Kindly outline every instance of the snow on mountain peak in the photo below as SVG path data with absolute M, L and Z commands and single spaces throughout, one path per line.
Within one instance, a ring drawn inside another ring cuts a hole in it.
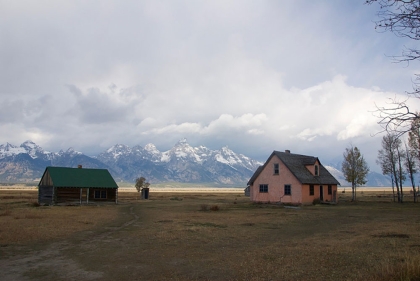
M 180 158 L 185 159 L 189 158 L 190 159 L 195 159 L 196 162 L 200 162 L 202 161 L 201 157 L 197 154 L 196 153 L 194 148 L 188 144 L 186 139 L 185 138 L 181 140 L 169 151 L 169 156 L 174 156 L 178 159 Z
M 81 152 L 77 151 L 72 147 L 70 147 L 70 149 L 69 147 L 65 153 L 72 154 L 83 154 Z
M 5 145 L 0 145 L 0 159 L 10 156 L 16 155 L 21 153 L 25 153 L 26 151 L 24 148 L 15 146 L 7 142 Z
M 31 158 L 36 159 L 34 158 L 42 157 L 42 158 L 46 157 L 48 158 L 51 154 L 50 152 L 44 151 L 41 147 L 37 145 L 33 142 L 29 140 L 27 140 L 18 147 L 9 143 L 6 143 L 6 145 L 0 145 L 0 159 L 10 156 L 12 156 L 20 154 L 28 154 Z
M 116 144 L 107 150 L 107 153 L 110 153 L 114 159 L 118 158 L 121 155 L 126 154 L 131 152 L 131 148 L 123 144 Z
M 153 154 L 160 153 L 160 152 L 156 147 L 154 144 L 150 143 L 148 144 L 143 148 L 147 151 Z

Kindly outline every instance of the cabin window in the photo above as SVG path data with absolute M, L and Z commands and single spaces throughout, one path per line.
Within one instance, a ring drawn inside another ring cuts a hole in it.
M 310 185 L 309 188 L 309 195 L 312 196 L 314 195 L 314 185 Z
M 328 185 L 328 195 L 331 195 L 332 193 L 332 186 L 330 185 Z
M 268 184 L 260 184 L 259 189 L 260 193 L 268 193 Z
M 285 186 L 284 184 L 284 195 L 291 195 L 291 186 L 290 184 L 286 184 Z
M 279 173 L 279 165 L 280 164 L 276 163 L 274 165 L 274 175 L 278 175 Z
M 105 190 L 95 190 L 94 193 L 94 198 L 97 199 L 106 199 L 107 197 L 107 191 Z
M 318 176 L 319 174 L 319 166 L 317 165 L 315 165 L 315 176 Z

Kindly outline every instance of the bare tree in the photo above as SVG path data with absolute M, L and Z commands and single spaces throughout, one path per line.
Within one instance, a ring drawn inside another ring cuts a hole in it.
M 383 137 L 382 142 L 382 147 L 383 148 L 378 151 L 378 158 L 375 162 L 381 167 L 383 176 L 384 175 L 389 175 L 392 183 L 393 200 L 395 203 L 395 188 L 394 190 L 395 183 L 395 179 L 394 175 L 395 171 L 395 157 L 393 153 L 392 144 L 392 140 L 389 135 Z
M 413 121 L 420 120 L 420 115 L 416 112 L 411 112 L 407 104 L 407 100 L 400 101 L 395 98 L 389 99 L 388 106 L 376 106 L 374 113 L 379 119 L 378 124 L 383 128 L 382 132 L 387 132 L 396 135 L 398 138 L 411 130 L 411 124 Z
M 408 134 L 408 140 L 410 149 L 412 149 L 414 154 L 419 162 L 420 162 L 420 119 L 415 119 L 417 120 L 412 120 L 410 130 Z
M 381 144 L 383 148 L 378 151 L 378 156 L 377 163 L 381 166 L 383 174 L 391 176 L 392 183 L 393 197 L 395 202 L 394 182 L 397 192 L 398 202 L 402 202 L 403 198 L 402 189 L 402 184 L 405 179 L 405 172 L 402 167 L 402 164 L 405 157 L 404 152 L 401 148 L 401 140 L 394 134 L 388 134 L 383 137 Z
M 415 159 L 416 159 L 414 150 L 412 150 L 406 143 L 405 145 L 405 149 L 406 147 L 405 153 L 406 151 L 405 160 L 405 164 L 406 170 L 410 180 L 412 186 L 413 192 L 413 201 L 416 202 L 416 190 L 415 186 L 414 175 L 417 171 L 416 170 L 416 163 Z
M 377 14 L 378 18 L 375 29 L 381 32 L 392 32 L 397 36 L 417 41 L 420 40 L 420 1 L 416 0 L 367 0 L 365 4 L 378 4 L 380 8 Z M 408 100 L 400 101 L 395 99 L 390 99 L 389 107 L 377 107 L 376 113 L 381 121 L 377 122 L 382 126 L 383 130 L 400 136 L 406 133 L 410 130 L 410 123 L 414 120 L 420 119 L 418 112 L 410 110 L 406 102 Z M 394 62 L 404 62 L 408 64 L 412 61 L 420 61 L 420 50 L 415 48 L 405 48 L 399 56 L 393 56 Z M 420 74 L 416 74 L 413 83 L 413 90 L 406 92 L 410 95 L 420 99 Z
M 346 180 L 352 184 L 352 201 L 356 201 L 356 190 L 357 186 L 363 185 L 367 182 L 366 179 L 369 169 L 365 160 L 358 148 L 351 145 L 348 149 L 347 147 L 344 153 L 343 152 L 344 160 L 342 163 L 342 171 L 344 175 Z
M 412 161 L 416 164 L 417 167 L 420 163 L 420 119 L 416 119 L 418 120 L 413 120 L 411 123 L 411 129 L 409 133 L 408 144 L 411 154 L 416 161 Z M 415 203 L 417 200 L 417 193 L 415 189 L 415 185 L 412 180 L 413 193 Z

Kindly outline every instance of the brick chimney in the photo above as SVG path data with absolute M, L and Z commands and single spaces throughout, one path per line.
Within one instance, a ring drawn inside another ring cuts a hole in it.
M 82 165 L 79 164 L 78 167 L 80 170 L 82 167 Z
M 289 153 L 290 155 L 290 150 L 285 150 L 285 153 Z

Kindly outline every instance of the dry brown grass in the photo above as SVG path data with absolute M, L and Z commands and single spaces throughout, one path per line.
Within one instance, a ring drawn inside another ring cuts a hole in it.
M 406 257 L 399 257 L 395 259 L 382 262 L 382 268 L 371 276 L 370 280 L 375 281 L 413 281 L 420 280 L 420 256 L 414 256 L 411 254 L 406 254 Z
M 118 216 L 118 210 L 113 206 L 106 205 L 102 206 L 49 206 L 37 207 L 36 200 L 37 192 L 32 190 L 14 192 L 7 189 L 7 191 L 0 191 L 1 196 L 0 205 L 0 245 L 21 244 L 36 242 L 68 237 L 74 233 L 88 229 L 96 225 L 100 225 L 113 220 Z
M 76 279 L 92 279 L 94 275 L 101 280 L 337 280 L 417 280 L 404 278 L 404 271 L 410 276 L 417 276 L 420 253 L 420 203 L 415 204 L 408 202 L 403 204 L 391 203 L 392 195 L 381 192 L 358 194 L 358 203 L 350 202 L 350 193 L 340 194 L 341 203 L 335 206 L 325 205 L 304 206 L 300 209 L 287 209 L 275 204 L 252 204 L 246 196 L 235 194 L 195 193 L 150 193 L 150 200 L 136 200 L 136 193 L 119 193 L 119 205 L 70 207 L 32 207 L 31 195 L 26 201 L 18 198 L 0 199 L 0 213 L 9 212 L 0 217 L 0 243 L 8 246 L 0 247 L 0 272 L 9 272 L 10 276 L 20 266 L 24 276 L 39 280 L 53 280 L 60 276 L 64 279 L 72 279 L 76 271 L 85 272 Z M 18 263 L 15 256 L 19 253 L 22 260 L 29 259 L 33 248 L 41 248 L 37 253 L 48 257 L 44 263 L 54 264 L 61 261 L 74 266 L 71 273 L 58 266 L 54 269 L 43 267 L 41 263 L 36 267 Z M 29 227 L 28 231 L 18 233 L 21 228 Z M 9 263 L 9 267 L 2 268 L 1 264 Z M 216 205 L 219 211 L 209 211 Z M 20 239 L 12 239 L 16 234 Z M 207 211 L 202 211 L 204 204 Z

